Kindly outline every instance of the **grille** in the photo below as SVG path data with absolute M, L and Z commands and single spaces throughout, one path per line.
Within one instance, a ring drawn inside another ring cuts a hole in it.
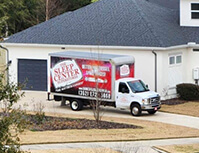
M 152 104 L 157 103 L 159 103 L 160 99 L 160 97 L 154 97 L 150 99 L 150 103 Z

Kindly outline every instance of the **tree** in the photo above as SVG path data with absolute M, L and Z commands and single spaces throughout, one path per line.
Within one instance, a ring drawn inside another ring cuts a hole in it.
M 45 11 L 46 21 L 49 20 L 49 19 L 61 14 L 68 11 L 72 11 L 82 7 L 91 3 L 91 0 L 44 0 L 45 2 Z
M 91 2 L 93 3 L 98 1 L 100 0 L 92 0 Z
M 40 23 L 50 19 L 51 18 L 61 14 L 68 11 L 72 11 L 81 7 L 82 7 L 91 3 L 91 0 L 0 0 L 0 37 L 8 37 L 8 36 L 23 30 L 32 26 Z
M 102 82 L 100 85 L 100 76 L 99 78 L 100 71 L 100 67 L 102 64 L 100 58 L 100 54 L 98 50 L 97 56 L 98 56 L 96 61 L 95 62 L 94 66 L 92 66 L 93 75 L 95 82 L 94 80 L 95 84 L 95 87 L 94 92 L 96 93 L 95 95 L 95 99 L 90 101 L 90 105 L 93 111 L 94 118 L 97 124 L 98 125 L 99 125 L 101 120 L 104 113 L 101 107 L 102 103 L 102 94 L 101 96 L 102 92 L 100 90 L 106 87 L 104 85 Z M 91 54 L 92 56 L 92 53 Z
M 4 35 L 2 36 L 7 37 L 8 35 L 8 26 L 7 22 L 8 18 L 7 14 L 5 12 L 7 11 L 7 7 L 6 4 L 1 2 L 0 5 L 0 15 L 1 13 L 0 18 L 0 33 L 4 33 Z
M 20 140 L 18 136 L 19 133 L 23 132 L 24 128 L 25 130 L 26 121 L 24 115 L 25 117 L 25 112 L 18 109 L 12 109 L 13 104 L 17 102 L 23 95 L 24 94 L 23 92 L 19 92 L 21 89 L 21 87 L 12 83 L 6 83 L 2 80 L 4 80 L 4 75 L 2 74 L 0 74 L 0 103 L 4 104 L 4 107 L 0 109 L 2 109 L 2 113 L 0 113 L 0 152 L 15 153 L 20 153 L 23 151 L 20 151 Z
M 0 36 L 3 37 L 7 37 L 7 36 L 20 31 L 29 27 L 36 24 L 37 22 L 36 18 L 38 10 L 38 7 L 39 5 L 37 0 L 28 0 L 30 1 L 24 0 L 0 0 Z
M 45 0 L 45 19 L 46 21 L 55 16 L 60 14 L 64 12 L 64 8 L 63 3 L 61 0 Z
M 101 102 L 102 103 L 100 94 L 99 89 L 98 75 L 96 74 L 99 74 L 99 65 L 94 69 L 93 70 L 95 74 L 94 73 L 95 83 L 96 84 L 95 89 L 96 95 L 95 100 L 91 100 L 90 104 L 93 111 L 93 114 L 96 122 L 98 125 L 100 121 L 102 116 L 101 106 Z

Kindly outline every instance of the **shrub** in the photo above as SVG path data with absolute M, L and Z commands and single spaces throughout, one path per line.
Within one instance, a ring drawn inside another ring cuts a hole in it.
M 16 83 L 9 82 L 5 83 L 4 80 L 4 74 L 0 74 L 0 105 L 1 103 L 0 112 L 0 153 L 23 153 L 25 152 L 20 150 L 20 140 L 19 135 L 26 127 L 25 112 L 19 109 L 13 109 L 13 104 L 18 102 L 18 101 L 24 94 L 25 93 L 21 92 L 21 87 L 15 84 Z
M 194 84 L 184 83 L 182 84 L 177 85 L 177 92 L 179 95 L 181 99 L 186 100 L 199 100 L 199 86 Z

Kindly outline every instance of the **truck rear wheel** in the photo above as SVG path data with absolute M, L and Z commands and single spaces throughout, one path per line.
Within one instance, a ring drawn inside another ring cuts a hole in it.
M 139 104 L 132 104 L 131 107 L 131 114 L 134 116 L 140 116 L 141 114 L 141 108 Z
M 73 111 L 77 111 L 82 110 L 83 106 L 83 103 L 79 100 L 75 99 L 70 102 L 70 106 Z

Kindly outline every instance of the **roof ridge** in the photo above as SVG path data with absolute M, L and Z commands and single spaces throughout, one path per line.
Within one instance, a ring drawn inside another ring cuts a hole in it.
M 164 46 L 164 44 L 159 38 L 159 37 L 154 30 L 153 31 L 152 25 L 147 19 L 144 14 L 141 10 L 139 6 L 136 1 L 137 0 L 133 0 L 133 1 L 136 6 L 135 8 L 136 8 L 138 12 L 141 16 L 146 22 L 149 28 L 149 29 L 155 37 L 155 38 L 159 43 L 161 48 L 162 47 Z
M 163 4 L 162 6 L 161 3 L 158 3 L 158 0 L 157 0 L 157 2 L 153 2 L 153 0 L 146 0 L 148 2 L 152 3 L 154 5 L 158 6 L 163 8 L 166 8 L 172 10 L 180 9 L 173 6 L 177 6 L 175 4 L 174 5 L 172 5 L 173 7 L 170 7 L 170 6 L 166 6 Z M 167 0 L 167 3 L 166 4 L 168 3 L 169 1 L 172 1 L 173 4 L 175 0 Z M 178 6 L 179 6 L 179 3 L 178 3 Z M 155 0 L 156 1 L 156 0 Z M 177 0 L 176 0 L 177 1 Z M 179 1 L 178 2 L 179 2 Z

